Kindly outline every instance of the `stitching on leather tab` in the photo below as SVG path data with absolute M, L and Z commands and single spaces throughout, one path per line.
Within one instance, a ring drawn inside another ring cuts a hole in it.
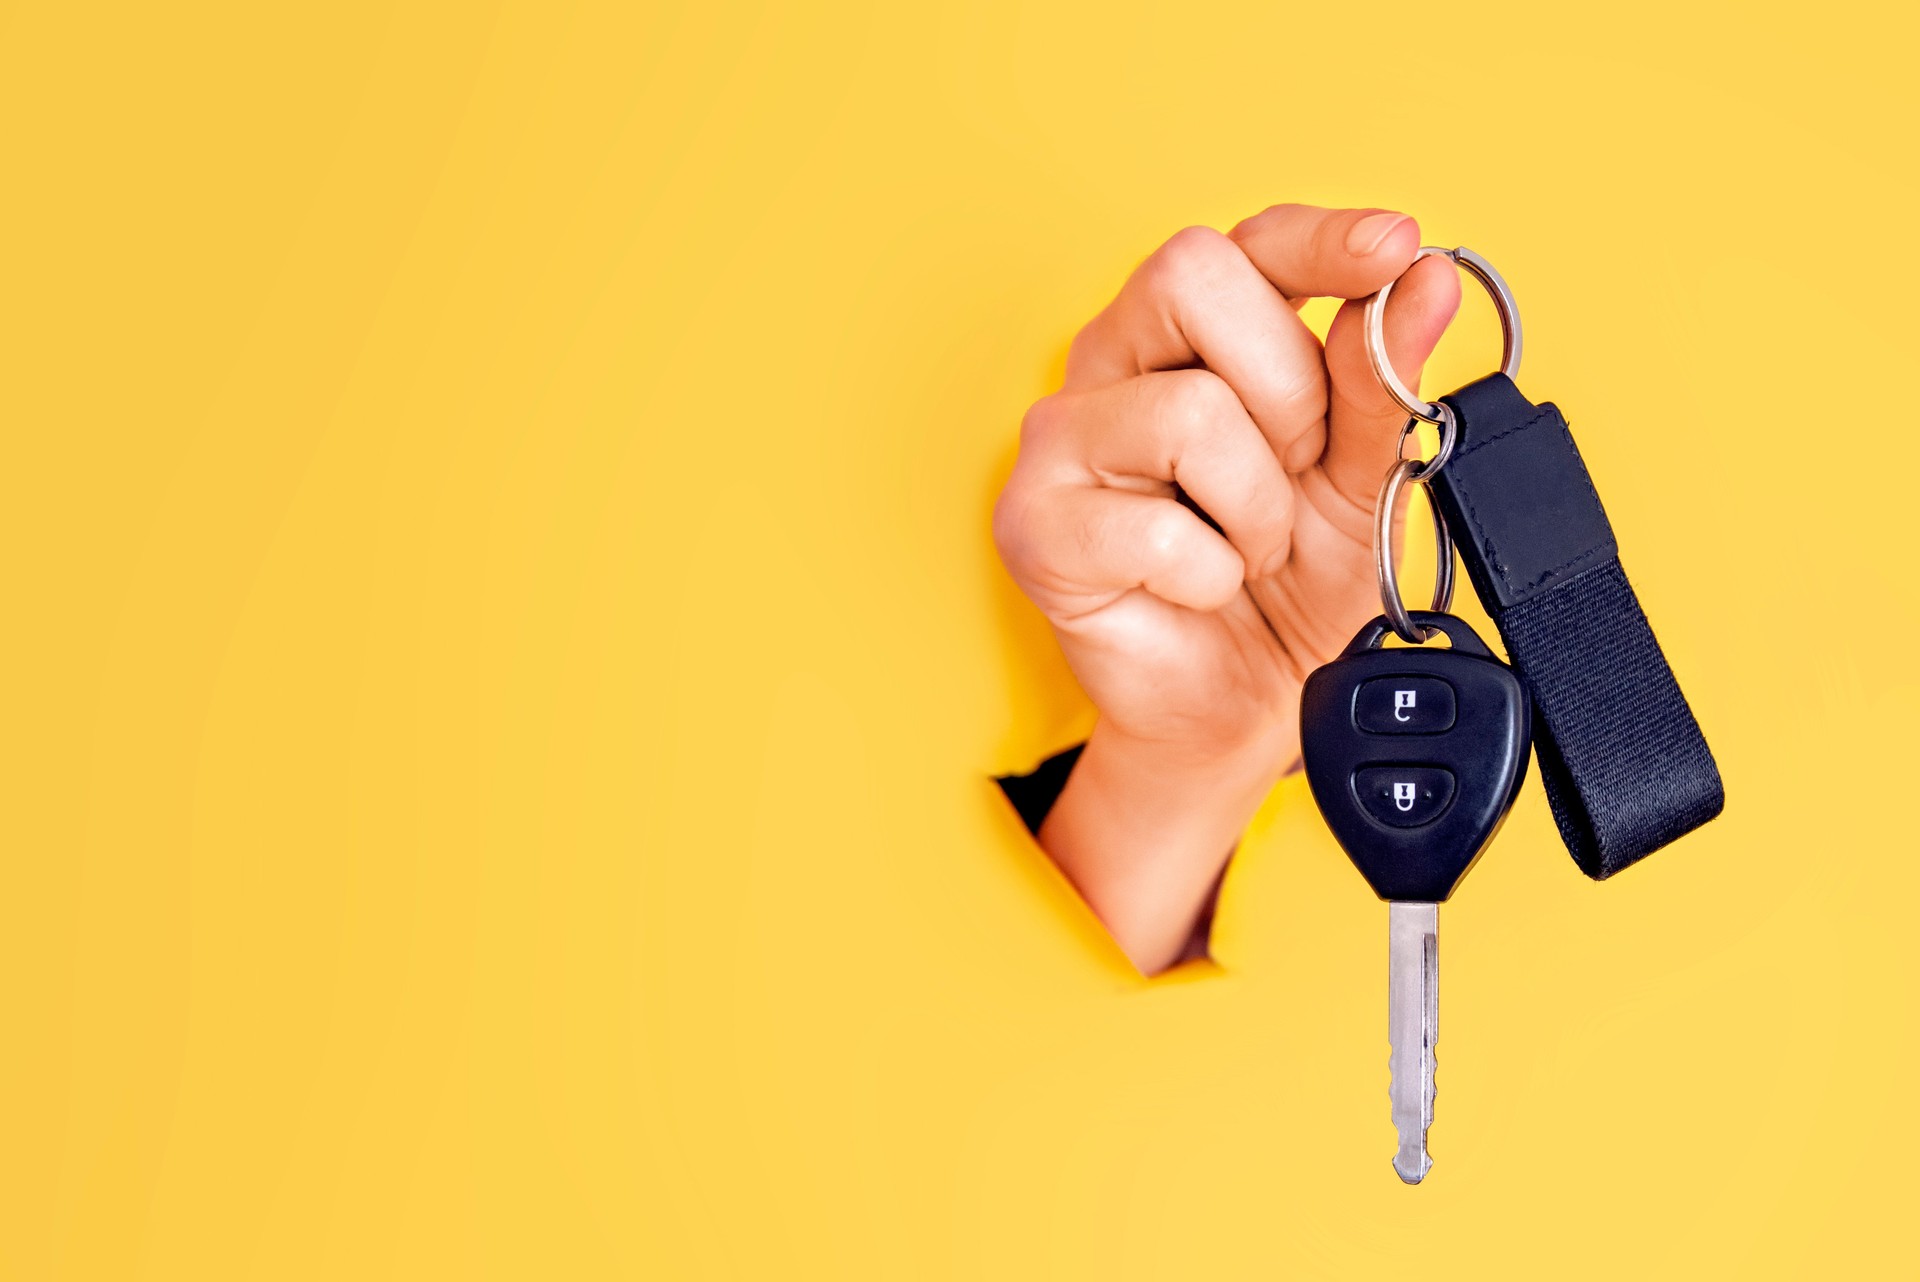
M 1555 407 L 1551 403 L 1539 408 L 1535 416 L 1488 439 L 1478 442 L 1464 450 L 1456 453 L 1455 458 L 1463 459 L 1514 434 L 1528 429 L 1555 412 Z
M 1603 545 L 1596 545 L 1578 554 L 1559 565 L 1543 572 L 1528 584 L 1522 585 L 1519 590 L 1526 591 L 1543 584 L 1549 579 L 1561 574 L 1583 561 L 1593 558 L 1599 554 L 1609 550 Z
M 1491 539 L 1477 533 L 1480 528 L 1475 507 L 1467 487 L 1463 485 L 1457 473 L 1452 479 L 1453 490 L 1464 506 L 1472 522 L 1477 541 L 1485 549 L 1489 565 L 1498 573 L 1510 593 L 1516 590 L 1507 568 L 1500 559 L 1497 548 Z
M 1484 547 L 1489 564 L 1499 575 L 1510 596 L 1527 593 L 1585 561 L 1589 561 L 1608 550 L 1611 536 L 1524 583 L 1516 583 L 1492 539 L 1477 533 L 1480 529 L 1476 507 L 1471 498 L 1471 486 L 1464 484 L 1459 472 L 1452 476 L 1452 487 L 1472 521 L 1478 542 Z M 1472 446 L 1454 456 L 1455 462 L 1515 434 L 1524 431 L 1551 417 L 1559 418 L 1555 407 L 1550 403 L 1540 408 L 1533 417 Z M 1604 509 L 1590 475 L 1582 461 L 1579 468 L 1583 483 L 1605 522 Z M 1559 429 L 1569 448 L 1577 454 L 1577 447 L 1572 440 L 1570 426 L 1560 417 Z

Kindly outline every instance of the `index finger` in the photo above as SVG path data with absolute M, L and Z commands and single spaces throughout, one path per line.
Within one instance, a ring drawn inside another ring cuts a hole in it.
M 1307 205 L 1285 204 L 1272 207 L 1239 223 L 1228 234 L 1259 269 L 1290 301 L 1314 297 L 1364 298 L 1399 277 L 1411 265 L 1420 244 L 1418 224 L 1409 216 L 1395 211 L 1375 209 L 1325 209 Z

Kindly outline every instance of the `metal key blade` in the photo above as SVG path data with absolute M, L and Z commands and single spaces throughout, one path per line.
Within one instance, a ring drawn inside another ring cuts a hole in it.
M 1434 1047 L 1437 1036 L 1437 904 L 1394 901 L 1389 903 L 1390 927 L 1389 1021 L 1392 1116 L 1400 1144 L 1393 1165 L 1404 1182 L 1416 1185 L 1432 1167 L 1427 1150 L 1427 1133 L 1433 1119 L 1436 1063 Z

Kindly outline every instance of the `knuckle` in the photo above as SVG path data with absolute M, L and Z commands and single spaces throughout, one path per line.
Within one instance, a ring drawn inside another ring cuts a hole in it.
M 1069 344 L 1065 364 L 1068 381 L 1072 382 L 1076 375 L 1094 363 L 1094 353 L 1099 341 L 1095 334 L 1104 312 L 1075 334 Z
M 1238 409 L 1238 397 L 1227 382 L 1212 371 L 1197 369 L 1170 373 L 1163 384 L 1161 413 L 1187 437 L 1206 437 L 1216 434 Z
M 1142 551 L 1150 565 L 1161 566 L 1176 563 L 1187 540 L 1189 516 L 1183 509 L 1172 503 L 1158 504 L 1154 513 L 1145 520 L 1141 533 Z
M 1232 233 L 1235 239 L 1261 232 L 1271 223 L 1292 217 L 1295 213 L 1305 207 L 1295 202 L 1284 202 L 1269 206 L 1261 211 L 1246 218 L 1236 225 Z
M 1061 395 L 1057 393 L 1042 398 L 1029 407 L 1022 419 L 1020 427 L 1020 442 L 1022 453 L 1042 447 L 1059 435 L 1066 416 Z
M 1225 234 L 1206 226 L 1190 226 L 1174 234 L 1149 258 L 1145 269 L 1155 283 L 1169 289 L 1185 288 L 1216 276 L 1239 250 Z
M 992 532 L 996 548 L 1004 562 L 1011 567 L 1024 562 L 1029 555 L 1032 533 L 1032 522 L 1029 502 L 1025 487 L 1016 474 L 997 497 L 992 514 Z

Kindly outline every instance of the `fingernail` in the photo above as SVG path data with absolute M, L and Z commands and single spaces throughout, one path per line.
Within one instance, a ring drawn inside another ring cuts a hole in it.
M 1375 251 L 1388 236 L 1401 224 L 1410 220 L 1406 214 L 1383 212 L 1364 217 L 1352 226 L 1346 238 L 1346 247 L 1349 253 L 1355 256 L 1365 256 Z

